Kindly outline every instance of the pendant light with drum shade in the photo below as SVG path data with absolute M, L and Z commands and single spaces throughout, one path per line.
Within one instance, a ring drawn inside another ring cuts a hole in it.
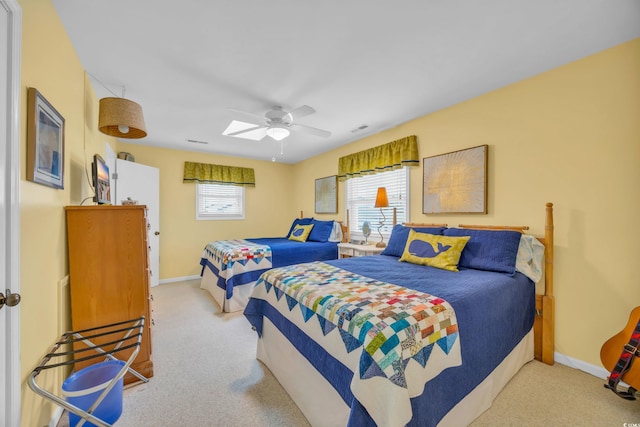
M 147 134 L 141 106 L 133 101 L 124 98 L 110 97 L 100 99 L 99 104 L 99 120 L 98 127 L 101 132 L 108 135 L 121 138 L 135 139 L 144 138 Z
M 125 98 L 125 87 L 122 88 L 122 97 L 119 97 L 99 80 L 94 76 L 89 73 L 87 73 L 97 82 L 110 92 L 117 96 L 111 97 L 106 97 L 99 100 L 99 112 L 98 127 L 101 132 L 108 135 L 120 138 L 135 139 L 143 138 L 147 136 L 146 128 L 141 107 L 138 103 Z

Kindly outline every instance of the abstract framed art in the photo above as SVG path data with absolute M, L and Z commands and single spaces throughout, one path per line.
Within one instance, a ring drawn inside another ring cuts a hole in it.
M 34 88 L 28 88 L 27 107 L 27 163 L 26 176 L 28 180 L 44 185 L 63 190 L 64 166 L 64 130 L 65 120 L 58 112 L 44 97 L 41 93 Z
M 337 175 L 336 175 L 315 179 L 315 213 L 337 213 Z
M 425 158 L 423 160 L 423 213 L 428 214 L 451 213 L 487 213 L 487 170 L 488 148 L 487 144 L 479 146 Z

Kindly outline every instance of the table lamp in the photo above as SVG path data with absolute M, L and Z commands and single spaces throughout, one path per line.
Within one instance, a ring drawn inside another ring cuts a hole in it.
M 381 229 L 384 225 L 386 219 L 383 212 L 383 208 L 387 207 L 389 206 L 387 194 L 385 187 L 378 187 L 377 193 L 374 207 L 380 208 L 382 219 L 379 224 L 378 231 L 380 235 L 380 241 L 375 246 L 381 248 L 387 247 L 383 240 L 383 236 L 381 232 Z

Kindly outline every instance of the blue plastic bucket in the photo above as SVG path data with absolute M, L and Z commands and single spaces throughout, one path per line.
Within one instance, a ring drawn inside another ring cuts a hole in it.
M 111 360 L 92 365 L 76 372 L 67 378 L 62 385 L 62 392 L 67 402 L 87 412 L 104 390 L 118 374 L 125 364 L 125 361 Z M 111 424 L 118 420 L 122 412 L 123 378 L 121 377 L 92 414 L 106 423 Z M 82 418 L 78 415 L 69 411 L 69 427 L 74 427 Z M 87 421 L 82 426 L 97 426 Z

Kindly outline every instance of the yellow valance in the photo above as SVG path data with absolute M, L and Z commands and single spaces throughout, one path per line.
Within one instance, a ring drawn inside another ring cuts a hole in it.
M 255 177 L 253 168 L 248 168 L 190 162 L 185 162 L 184 169 L 183 182 L 188 183 L 193 182 L 215 184 L 222 184 L 242 186 L 248 186 L 255 187 Z
M 395 170 L 407 166 L 419 166 L 417 139 L 415 135 L 411 135 L 376 147 L 339 158 L 338 173 L 338 180 L 342 181 L 359 176 L 373 174 L 380 172 Z

